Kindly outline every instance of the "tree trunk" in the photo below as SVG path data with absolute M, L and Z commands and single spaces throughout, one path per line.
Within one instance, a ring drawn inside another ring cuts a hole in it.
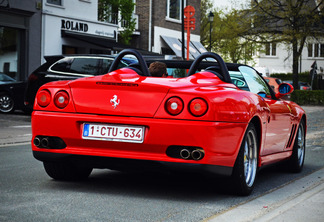
M 298 84 L 298 69 L 299 63 L 298 46 L 298 42 L 296 38 L 294 38 L 292 42 L 293 46 L 293 66 L 292 64 L 293 72 L 293 85 L 294 89 L 299 89 Z

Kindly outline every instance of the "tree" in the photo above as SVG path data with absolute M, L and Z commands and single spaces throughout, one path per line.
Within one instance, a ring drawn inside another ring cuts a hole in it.
M 119 32 L 120 37 L 119 41 L 123 43 L 124 44 L 129 45 L 133 31 L 135 30 L 136 21 L 134 20 L 132 16 L 134 9 L 135 4 L 134 4 L 132 0 L 99 0 L 98 3 L 98 20 L 101 21 L 108 21 L 117 24 L 119 20 L 120 21 L 122 22 L 123 31 Z M 121 17 L 119 19 L 118 16 L 118 12 L 120 12 Z
M 210 26 L 208 19 L 209 10 L 213 9 L 212 8 L 212 5 L 211 0 L 202 0 L 201 3 L 200 9 L 201 11 L 201 42 L 206 46 L 208 45 L 207 41 L 209 41 L 209 24 Z M 208 48 L 207 46 L 206 48 Z
M 203 17 L 201 27 L 201 41 L 208 49 L 210 44 L 209 40 L 210 34 L 210 30 L 209 28 L 212 24 L 211 41 L 211 49 L 219 54 L 223 57 L 225 61 L 236 63 L 246 63 L 253 60 L 252 52 L 259 49 L 260 45 L 256 43 L 255 39 L 251 38 L 249 33 L 246 31 L 251 25 L 250 17 L 246 16 L 246 11 L 242 10 L 237 10 L 233 9 L 226 13 L 221 10 L 213 9 L 214 19 L 211 25 L 208 19 L 208 13 L 205 8 L 212 6 L 209 0 L 203 0 L 201 5 L 202 5 L 201 9 L 205 9 L 202 13 Z
M 306 41 L 310 37 L 323 36 L 323 30 L 324 26 L 323 21 L 323 16 L 321 8 L 323 7 L 323 0 L 261 0 L 263 1 L 256 0 L 252 1 L 251 17 L 253 22 L 253 26 L 249 31 L 252 35 L 257 36 L 261 41 L 274 42 L 283 42 L 292 46 L 293 70 L 293 84 L 295 88 L 298 88 L 298 73 L 299 59 Z

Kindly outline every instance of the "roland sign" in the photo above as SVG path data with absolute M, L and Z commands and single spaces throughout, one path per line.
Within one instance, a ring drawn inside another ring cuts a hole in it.
M 83 32 L 87 32 L 88 30 L 88 24 L 79 22 L 72 21 L 68 20 L 63 20 L 62 18 L 61 23 L 61 29 L 75 31 Z

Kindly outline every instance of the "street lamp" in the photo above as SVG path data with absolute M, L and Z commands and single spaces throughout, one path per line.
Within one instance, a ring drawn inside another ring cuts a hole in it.
M 212 23 L 214 19 L 214 15 L 211 10 L 208 15 L 208 20 L 210 23 L 210 40 L 209 51 L 211 52 L 212 43 L 211 40 L 211 35 L 212 27 Z

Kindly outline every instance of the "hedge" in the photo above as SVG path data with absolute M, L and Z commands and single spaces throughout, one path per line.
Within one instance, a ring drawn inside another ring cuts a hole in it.
M 313 79 L 313 84 L 311 84 L 311 78 L 309 72 L 305 72 L 298 74 L 299 83 L 300 82 L 306 82 L 310 85 L 312 85 L 312 89 L 317 90 L 323 90 L 324 88 L 324 80 L 322 77 L 322 76 L 317 75 L 317 77 Z M 285 74 L 279 73 L 275 73 L 277 74 L 272 74 L 269 76 L 281 79 L 282 81 L 291 80 L 293 79 L 293 77 L 291 73 Z
M 292 80 L 293 78 L 292 74 L 291 73 L 285 74 L 278 73 L 274 74 L 269 75 L 272 77 L 281 79 L 283 81 L 288 80 Z M 298 74 L 298 78 L 300 82 L 306 82 L 310 84 L 311 80 L 309 72 L 307 73 L 300 73 Z
M 300 105 L 324 105 L 324 90 L 309 90 L 311 91 L 305 90 L 294 90 L 294 91 L 291 95 L 291 100 Z

